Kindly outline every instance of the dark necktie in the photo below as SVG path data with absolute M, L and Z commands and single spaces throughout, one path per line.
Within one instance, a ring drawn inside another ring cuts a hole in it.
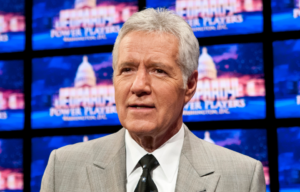
M 141 159 L 139 162 L 139 163 L 143 169 L 143 172 L 138 183 L 136 188 L 134 192 L 158 192 L 157 188 L 151 177 L 150 173 L 153 169 L 159 165 L 158 161 L 156 159 L 153 155 L 149 154 L 148 154 L 141 158 Z

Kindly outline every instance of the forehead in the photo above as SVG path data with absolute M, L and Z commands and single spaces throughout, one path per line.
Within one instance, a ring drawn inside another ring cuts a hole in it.
M 168 59 L 172 59 L 176 60 L 178 53 L 178 38 L 172 34 L 163 32 L 152 32 L 134 31 L 124 36 L 120 43 L 119 50 L 118 59 L 118 63 L 124 60 L 151 60 Z

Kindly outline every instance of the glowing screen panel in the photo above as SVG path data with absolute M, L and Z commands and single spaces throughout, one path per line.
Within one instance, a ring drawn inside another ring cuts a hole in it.
M 300 127 L 290 127 L 288 128 L 281 128 L 277 129 L 278 141 L 278 168 L 279 178 L 280 192 L 300 192 L 300 149 L 299 151 L 300 145 Z
M 273 0 L 271 1 L 272 11 L 272 27 L 274 32 L 300 30 L 300 1 L 298 0 Z
M 287 40 L 283 41 L 277 41 L 273 43 L 274 59 L 274 85 L 275 107 L 275 114 L 276 118 L 291 118 L 300 117 L 300 67 L 299 63 L 300 55 L 300 40 Z
M 73 127 L 88 126 L 111 125 L 119 125 L 120 123 L 117 115 L 114 97 L 114 88 L 112 82 L 112 76 L 113 72 L 112 65 L 112 53 L 100 53 L 102 54 L 79 55 L 39 58 L 33 59 L 32 64 L 33 69 L 32 78 L 32 99 L 31 103 L 32 109 L 31 121 L 33 129 L 40 128 L 50 128 Z
M 251 157 L 262 162 L 265 176 L 265 180 L 267 185 L 267 192 L 271 191 L 270 190 L 270 181 L 269 172 L 268 157 L 267 146 L 266 129 L 238 129 L 234 130 L 220 130 L 198 131 L 192 131 L 195 135 L 204 140 L 211 143 L 224 147 L 237 152 Z
M 41 185 L 42 177 L 46 168 L 51 151 L 67 145 L 69 145 L 81 142 L 85 142 L 89 140 L 96 139 L 108 135 L 106 134 L 96 134 L 92 135 L 88 135 L 66 136 L 60 136 L 44 137 L 40 137 L 32 138 L 32 152 L 31 173 L 31 192 L 39 192 L 40 190 Z
M 23 61 L 17 60 L 10 61 L 6 61 L 0 60 L 0 131 L 4 131 L 17 130 L 23 129 L 24 125 L 24 91 L 23 84 L 24 80 L 23 69 Z
M 0 191 L 3 192 L 22 192 L 23 190 L 23 140 L 21 139 L 0 139 Z
M 122 25 L 132 14 L 138 11 L 137 0 L 116 0 L 112 1 L 96 0 L 33 0 L 32 31 L 33 29 L 32 44 L 33 50 L 56 49 L 76 47 L 91 46 L 104 45 L 113 44 Z
M 25 4 L 24 0 L 0 0 L 0 53 L 7 52 L 14 52 L 23 51 L 25 47 L 25 15 L 24 10 Z
M 146 3 L 147 8 L 151 7 L 156 8 L 160 7 L 163 8 L 167 8 L 173 11 L 177 14 L 185 19 L 189 23 L 192 28 L 194 32 L 196 37 L 222 36 L 225 35 L 235 35 L 242 34 L 259 33 L 263 31 L 263 17 L 262 13 L 263 9 L 263 0 L 218 0 L 220 1 L 212 0 L 163 0 L 165 1 L 157 0 L 147 0 Z
M 195 121 L 235 120 L 256 119 L 261 119 L 265 118 L 265 88 L 263 56 L 261 43 L 248 43 L 246 44 L 234 44 L 214 45 L 205 47 L 201 47 L 198 65 L 198 80 L 196 93 L 189 103 L 184 106 L 183 117 L 184 122 Z

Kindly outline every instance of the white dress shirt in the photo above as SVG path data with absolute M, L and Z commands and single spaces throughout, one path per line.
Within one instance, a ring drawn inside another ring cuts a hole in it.
M 152 154 L 156 158 L 160 165 L 152 171 L 152 178 L 159 192 L 174 192 L 175 190 L 179 164 L 181 151 L 182 149 L 184 138 L 184 130 L 183 125 L 178 132 L 171 138 L 161 146 L 153 152 L 149 153 L 146 151 L 138 144 L 132 138 L 127 130 L 125 134 L 126 156 L 126 165 L 127 181 L 126 186 L 127 192 L 134 192 L 139 180 L 141 175 L 143 171 L 141 166 L 138 163 L 143 156 L 147 154 Z

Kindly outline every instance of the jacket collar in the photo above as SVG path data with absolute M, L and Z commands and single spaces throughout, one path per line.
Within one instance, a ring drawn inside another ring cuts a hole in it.
M 123 149 L 125 153 L 125 129 L 123 128 L 117 132 L 104 138 L 101 139 L 103 139 L 101 143 L 99 142 L 95 142 L 93 149 L 94 155 L 93 164 L 98 167 L 104 169 L 111 163 L 114 158 L 118 158 L 119 153 L 123 153 Z
M 114 134 L 102 139 L 98 142 L 95 142 L 93 149 L 95 155 L 94 158 L 93 165 L 87 165 L 87 171 L 89 176 L 89 180 L 92 192 L 107 192 L 111 191 L 126 192 L 126 161 L 125 138 L 125 130 L 123 127 L 121 130 Z M 176 186 L 176 192 L 187 191 L 214 192 L 220 177 L 220 175 L 215 173 L 214 165 L 212 162 L 212 156 L 207 148 L 204 147 L 204 142 L 197 137 L 184 125 L 185 136 L 181 154 Z
M 209 152 L 204 146 L 204 142 L 197 137 L 184 125 L 185 131 L 185 137 L 183 145 L 182 152 L 180 160 L 179 168 L 176 185 L 176 192 L 185 191 L 196 191 L 203 192 L 201 191 L 211 192 L 215 191 L 217 185 L 220 177 L 220 175 L 215 173 L 215 169 L 212 161 L 212 157 Z
M 124 128 L 116 133 L 101 139 L 95 142 L 93 146 L 94 159 L 93 160 L 93 165 L 86 165 L 87 170 L 88 178 L 92 192 L 109 192 L 113 191 L 124 192 L 126 191 L 126 162 L 125 139 L 125 130 Z
M 214 173 L 214 166 L 210 155 L 206 148 L 204 147 L 203 142 L 205 142 L 201 140 L 196 136 L 184 125 L 185 133 L 185 137 L 182 150 L 182 155 L 184 155 L 194 168 L 200 177 L 210 174 Z

